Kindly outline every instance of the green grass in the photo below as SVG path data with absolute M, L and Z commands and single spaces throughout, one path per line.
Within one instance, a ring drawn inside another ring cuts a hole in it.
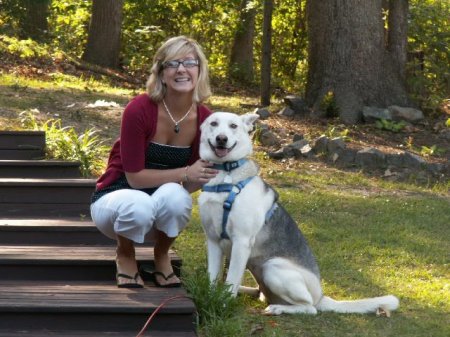
M 342 171 L 319 162 L 272 161 L 261 151 L 254 156 L 261 166 L 263 177 L 278 190 L 282 203 L 295 219 L 307 238 L 318 260 L 321 270 L 323 288 L 326 294 L 337 299 L 351 299 L 392 293 L 400 298 L 400 309 L 389 318 L 372 315 L 351 315 L 320 313 L 316 316 L 296 315 L 272 317 L 260 315 L 265 305 L 249 297 L 240 297 L 237 302 L 230 302 L 236 313 L 220 313 L 226 317 L 211 316 L 211 320 L 200 326 L 200 337 L 226 336 L 297 337 L 399 337 L 422 336 L 443 337 L 450 336 L 450 282 L 449 265 L 450 207 L 449 182 L 420 187 L 412 182 L 399 183 L 368 176 L 361 172 Z M 53 118 L 56 113 L 66 126 L 78 121 L 77 127 L 96 125 L 109 127 L 102 129 L 102 137 L 109 135 L 107 131 L 118 132 L 120 116 L 108 115 L 101 108 L 94 111 L 80 110 L 81 118 L 75 118 L 72 111 L 63 107 L 74 102 L 92 102 L 98 99 L 112 100 L 123 104 L 136 92 L 118 88 L 112 88 L 102 82 L 59 74 L 40 81 L 0 74 L 0 110 L 0 128 L 14 127 L 14 119 L 22 110 L 39 109 L 41 118 Z M 183 277 L 193 293 L 205 302 L 209 296 L 205 289 L 206 244 L 198 213 L 198 207 L 194 206 L 192 222 L 177 240 L 174 248 L 183 260 Z M 215 110 L 226 110 L 240 113 L 248 111 L 241 103 L 257 104 L 254 97 L 215 95 L 210 100 L 210 106 Z M 250 276 L 246 273 L 245 284 L 254 284 Z

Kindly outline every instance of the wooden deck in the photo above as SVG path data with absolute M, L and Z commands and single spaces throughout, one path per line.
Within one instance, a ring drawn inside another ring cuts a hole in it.
M 82 337 L 93 336 L 136 336 L 154 311 L 158 310 L 143 336 L 195 337 L 196 310 L 193 302 L 183 288 L 158 288 L 151 284 L 147 273 L 142 274 L 147 286 L 141 289 L 119 289 L 115 283 L 115 242 L 107 238 L 96 229 L 89 216 L 90 196 L 94 189 L 95 180 L 81 178 L 74 170 L 78 163 L 49 162 L 42 159 L 45 143 L 45 135 L 41 132 L 0 132 L 0 276 L 0 337 L 31 336 L 35 337 L 52 336 Z M 136 246 L 137 259 L 140 266 L 148 271 L 154 268 L 152 243 Z M 172 251 L 171 256 L 175 271 L 179 274 L 183 261 Z

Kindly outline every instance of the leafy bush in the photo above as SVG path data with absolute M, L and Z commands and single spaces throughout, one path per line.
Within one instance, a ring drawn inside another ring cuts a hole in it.
M 80 169 L 81 173 L 84 177 L 97 176 L 104 170 L 104 163 L 103 159 L 109 151 L 109 147 L 105 146 L 96 133 L 98 131 L 93 128 L 86 130 L 79 136 L 73 127 L 62 127 L 61 120 L 57 120 L 51 119 L 44 122 L 39 122 L 35 117 L 33 113 L 29 111 L 25 111 L 20 114 L 20 121 L 23 127 L 28 129 L 45 131 L 46 137 L 46 157 L 52 159 L 58 159 L 81 162 Z
M 20 57 L 21 58 L 31 58 L 49 56 L 48 47 L 45 45 L 39 44 L 31 39 L 21 40 L 14 37 L 9 37 L 4 35 L 0 35 L 0 50 Z

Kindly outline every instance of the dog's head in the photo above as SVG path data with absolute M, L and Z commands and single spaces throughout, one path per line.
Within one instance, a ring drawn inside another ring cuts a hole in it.
M 249 114 L 239 115 L 227 112 L 216 112 L 211 115 L 201 124 L 200 157 L 205 160 L 217 163 L 220 163 L 239 160 L 251 154 L 253 148 L 250 133 L 253 129 L 253 124 L 260 115 L 254 114 Z

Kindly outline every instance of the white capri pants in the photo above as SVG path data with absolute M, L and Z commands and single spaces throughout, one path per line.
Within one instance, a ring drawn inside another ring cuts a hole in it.
M 151 232 L 155 225 L 157 229 L 163 232 L 169 237 L 177 237 L 187 224 L 191 217 L 192 203 L 192 197 L 180 184 L 174 183 L 168 183 L 159 187 L 151 196 L 144 192 L 132 189 L 123 189 L 111 192 L 103 196 L 91 205 L 91 216 L 98 229 L 109 238 L 116 240 L 118 235 L 125 237 L 137 243 L 142 243 L 153 236 Z

